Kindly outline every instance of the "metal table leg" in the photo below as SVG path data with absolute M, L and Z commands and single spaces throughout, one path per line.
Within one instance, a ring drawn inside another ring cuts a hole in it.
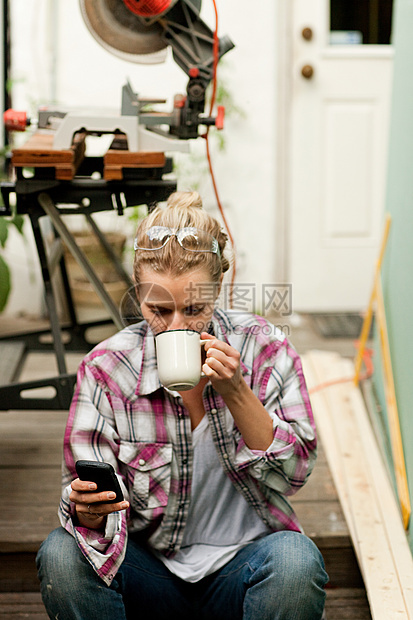
M 79 248 L 70 232 L 61 218 L 58 210 L 48 194 L 43 192 L 38 195 L 38 200 L 45 213 L 49 216 L 60 237 L 64 240 L 68 248 L 83 270 L 105 307 L 108 311 L 114 323 L 119 330 L 124 327 L 117 307 L 97 276 L 90 262 L 85 255 L 83 251 Z

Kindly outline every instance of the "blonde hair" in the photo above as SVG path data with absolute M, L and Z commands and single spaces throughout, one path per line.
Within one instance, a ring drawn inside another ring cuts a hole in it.
M 133 267 L 135 282 L 140 284 L 140 270 L 144 265 L 160 273 L 168 273 L 176 276 L 193 269 L 205 267 L 210 275 L 212 282 L 219 283 L 222 274 L 228 270 L 230 266 L 228 259 L 224 255 L 225 247 L 228 239 L 219 222 L 203 210 L 202 200 L 198 192 L 175 192 L 169 196 L 165 209 L 158 206 L 145 218 L 141 222 L 138 227 L 136 236 L 139 246 L 146 235 L 149 228 L 153 226 L 165 226 L 176 229 L 187 227 L 193 227 L 207 232 L 213 236 L 218 242 L 220 253 L 202 252 L 191 252 L 182 248 L 174 237 L 167 242 L 165 246 L 156 251 L 136 250 Z

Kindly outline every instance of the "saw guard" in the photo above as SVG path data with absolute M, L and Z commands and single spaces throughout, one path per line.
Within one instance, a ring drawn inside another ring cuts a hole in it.
M 83 19 L 88 29 L 97 42 L 109 52 L 114 55 L 131 62 L 152 64 L 164 62 L 167 52 L 167 44 L 162 38 L 163 29 L 155 20 L 149 23 L 129 10 L 121 0 L 79 0 L 80 7 Z

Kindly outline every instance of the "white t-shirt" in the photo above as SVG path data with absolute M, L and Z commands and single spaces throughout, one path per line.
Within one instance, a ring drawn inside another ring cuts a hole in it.
M 206 414 L 192 433 L 194 456 L 191 498 L 187 523 L 181 548 L 173 558 L 169 560 L 159 553 L 155 553 L 173 574 L 188 582 L 196 582 L 219 569 L 235 556 L 238 551 L 252 541 L 272 532 L 263 522 L 254 509 L 235 488 L 221 467 L 212 438 Z

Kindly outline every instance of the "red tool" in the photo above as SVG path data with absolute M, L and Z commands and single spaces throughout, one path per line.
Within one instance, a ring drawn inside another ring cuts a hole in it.
M 26 129 L 31 123 L 30 119 L 27 116 L 27 112 L 18 111 L 13 109 L 9 109 L 4 112 L 3 116 L 5 128 L 9 131 L 25 131 Z
M 169 8 L 172 0 L 122 0 L 128 9 L 137 15 L 147 17 L 153 17 L 159 15 Z

